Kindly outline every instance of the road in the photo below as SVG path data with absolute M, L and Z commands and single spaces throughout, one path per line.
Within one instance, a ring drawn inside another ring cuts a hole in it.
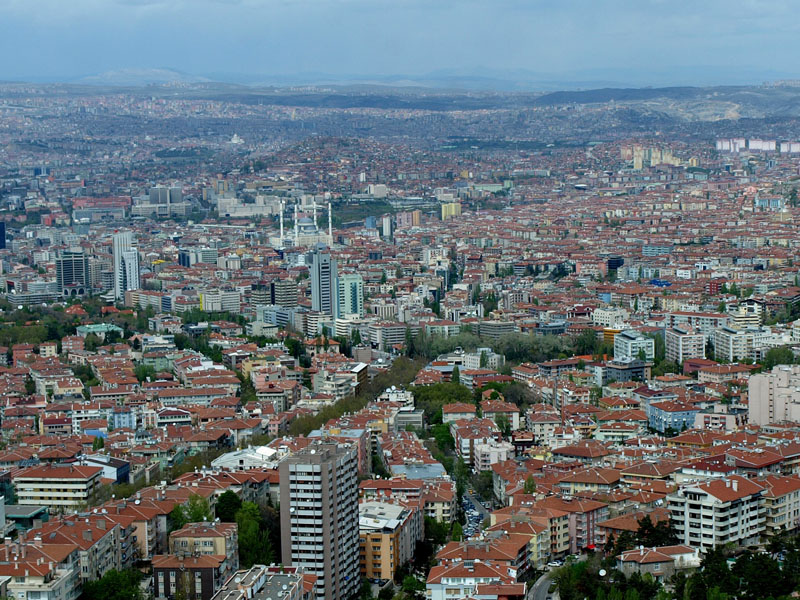
M 549 594 L 549 588 L 552 582 L 551 578 L 551 573 L 547 572 L 538 579 L 531 587 L 528 596 L 528 600 L 545 600 Z M 553 593 L 553 597 L 557 597 L 557 593 Z
M 463 497 L 470 501 L 475 508 L 479 512 L 482 521 L 490 517 L 490 512 L 486 509 L 478 498 L 466 491 Z

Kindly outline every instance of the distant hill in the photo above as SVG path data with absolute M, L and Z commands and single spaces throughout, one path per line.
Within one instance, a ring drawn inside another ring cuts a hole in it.
M 186 84 L 193 83 L 201 83 L 211 81 L 207 78 L 183 73 L 169 69 L 129 68 L 110 71 L 95 75 L 87 76 L 75 81 L 74 83 L 93 85 L 137 86 L 150 85 L 160 85 L 178 83 Z

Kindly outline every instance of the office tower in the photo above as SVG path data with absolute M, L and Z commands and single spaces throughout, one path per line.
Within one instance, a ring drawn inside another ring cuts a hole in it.
M 0 221 L 0 249 L 6 249 L 6 225 L 5 221 Z
M 310 254 L 311 265 L 310 270 L 312 298 L 312 310 L 333 316 L 336 306 L 336 289 L 337 265 L 328 252 L 324 252 L 319 249 Z
M 182 202 L 182 189 L 179 187 L 172 187 L 170 188 L 162 185 L 158 185 L 149 189 L 149 204 L 174 204 Z
M 356 315 L 360 317 L 364 317 L 364 301 L 363 303 L 364 289 L 363 278 L 358 274 L 342 274 L 337 277 L 337 317 L 343 317 L 346 315 Z
M 358 592 L 360 584 L 357 455 L 355 446 L 321 443 L 317 442 L 287 458 L 280 465 L 279 477 L 281 482 L 280 499 L 282 542 L 282 560 L 292 566 L 304 568 L 306 572 L 317 575 L 317 600 L 347 600 Z
M 56 273 L 57 285 L 60 293 L 64 296 L 81 296 L 91 293 L 91 288 L 89 262 L 88 258 L 82 250 L 78 249 L 63 250 L 60 255 L 56 260 Z
M 292 279 L 276 279 L 270 283 L 270 296 L 271 304 L 291 308 L 298 306 L 298 289 L 297 282 Z
M 115 299 L 120 300 L 124 298 L 125 291 L 139 289 L 139 276 L 138 251 L 132 247 L 132 235 L 130 231 L 114 233 L 112 240 L 113 245 L 112 249 L 114 266 L 114 291 Z

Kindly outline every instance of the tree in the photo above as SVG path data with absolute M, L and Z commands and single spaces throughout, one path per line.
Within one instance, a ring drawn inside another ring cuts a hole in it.
M 134 373 L 136 377 L 139 382 L 143 382 L 149 379 L 151 380 L 155 377 L 156 373 L 154 366 L 143 364 L 135 366 Z
M 429 541 L 436 545 L 442 545 L 448 542 L 448 526 L 429 516 L 424 516 L 425 527 L 424 525 L 425 536 Z
M 523 490 L 525 494 L 534 494 L 536 491 L 536 484 L 535 479 L 533 475 L 529 475 L 524 484 Z
M 638 521 L 638 528 L 636 536 L 636 544 L 648 547 L 656 547 L 674 545 L 678 543 L 678 538 L 671 525 L 670 520 L 662 520 L 653 525 L 650 515 L 646 515 Z
M 453 369 L 451 379 L 452 383 L 456 384 L 460 384 L 460 371 L 458 366 L 454 366 Z
M 499 413 L 495 418 L 495 422 L 502 435 L 505 437 L 509 436 L 511 433 L 511 425 L 508 416 L 504 413 Z
M 461 524 L 457 520 L 453 525 L 452 533 L 451 537 L 452 541 L 461 541 L 463 536 L 463 529 Z
M 194 494 L 189 497 L 187 509 L 187 517 L 191 523 L 192 522 L 212 521 L 213 517 L 208 500 L 196 494 Z
M 771 370 L 774 366 L 779 365 L 794 364 L 796 360 L 791 348 L 787 346 L 779 346 L 771 349 L 767 351 L 762 362 L 765 370 Z
M 112 569 L 104 574 L 102 578 L 84 583 L 82 597 L 86 600 L 140 600 L 144 598 L 140 585 L 143 574 L 139 571 L 134 569 L 118 570 Z
M 245 501 L 235 515 L 235 519 L 238 527 L 240 568 L 249 568 L 254 564 L 270 564 L 275 560 L 270 539 L 266 531 L 266 527 L 258 507 L 255 503 Z
M 97 451 L 104 448 L 104 438 L 100 437 L 101 436 L 96 436 L 93 441 L 92 446 L 92 450 L 96 452 Z
M 218 497 L 215 507 L 215 511 L 217 518 L 219 518 L 221 522 L 230 523 L 235 522 L 237 512 L 242 506 L 242 502 L 238 495 L 231 490 L 228 490 Z
M 27 395 L 31 395 L 35 393 L 36 389 L 35 383 L 32 377 L 28 374 L 25 379 L 25 391 Z

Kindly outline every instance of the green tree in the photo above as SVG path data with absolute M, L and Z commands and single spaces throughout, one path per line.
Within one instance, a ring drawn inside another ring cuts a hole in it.
M 453 369 L 451 378 L 451 382 L 455 384 L 460 384 L 460 370 L 458 366 L 454 366 Z
M 254 564 L 271 564 L 274 560 L 272 545 L 259 509 L 255 503 L 245 501 L 236 513 L 235 517 L 238 528 L 239 556 L 240 566 L 245 569 L 249 568 Z
M 208 500 L 196 494 L 192 494 L 189 498 L 187 508 L 187 518 L 192 522 L 212 521 L 213 517 Z
M 497 426 L 501 433 L 504 437 L 508 437 L 511 433 L 511 424 L 507 415 L 503 413 L 499 413 L 495 418 L 495 422 Z
M 135 569 L 118 570 L 112 569 L 104 574 L 102 578 L 84 583 L 82 598 L 86 600 L 140 600 L 144 598 L 140 584 L 143 574 Z
M 786 346 L 771 348 L 771 349 L 767 351 L 762 362 L 765 370 L 770 370 L 777 365 L 795 364 L 796 359 L 790 347 Z
M 219 518 L 221 522 L 230 523 L 235 522 L 237 512 L 242 506 L 242 502 L 238 495 L 231 490 L 227 490 L 217 498 L 217 501 L 215 505 L 215 511 L 217 518 Z
M 533 475 L 529 475 L 524 484 L 523 490 L 525 494 L 534 494 L 536 491 L 536 483 L 535 479 Z
M 104 438 L 100 437 L 101 436 L 96 436 L 93 441 L 92 446 L 92 450 L 96 452 L 97 451 L 104 448 Z
M 149 379 L 151 380 L 155 378 L 156 372 L 154 366 L 143 364 L 135 366 L 134 373 L 136 377 L 139 382 L 143 382 Z
M 453 525 L 452 533 L 451 538 L 454 541 L 461 541 L 463 536 L 463 529 L 461 524 L 456 520 Z

